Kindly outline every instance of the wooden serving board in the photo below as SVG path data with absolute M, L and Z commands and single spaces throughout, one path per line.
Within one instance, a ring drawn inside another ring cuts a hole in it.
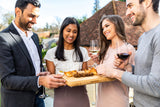
M 115 79 L 104 77 L 97 75 L 90 76 L 84 77 L 77 77 L 79 78 L 73 77 L 68 77 L 64 75 L 63 77 L 66 81 L 66 84 L 71 87 L 75 86 L 79 86 L 83 85 L 96 83 L 105 82 L 114 81 Z

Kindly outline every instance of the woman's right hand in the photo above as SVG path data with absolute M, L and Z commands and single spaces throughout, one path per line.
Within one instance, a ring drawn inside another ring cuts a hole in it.
M 106 76 L 105 75 L 105 71 L 106 69 L 104 64 L 99 64 L 101 65 L 96 66 L 97 73 L 100 75 Z
M 89 56 L 95 63 L 99 64 L 99 54 L 94 55 L 90 52 L 89 51 Z
M 116 77 L 117 72 L 120 72 L 121 70 L 113 68 L 113 67 L 107 64 L 101 64 L 97 66 L 96 69 L 98 74 L 105 77 L 114 78 Z
M 124 70 L 126 70 L 126 67 L 129 63 L 129 57 L 125 60 L 123 60 L 117 57 L 119 56 L 115 55 L 115 59 L 113 63 L 113 65 L 117 68 Z M 132 53 L 131 52 L 127 53 L 131 56 Z

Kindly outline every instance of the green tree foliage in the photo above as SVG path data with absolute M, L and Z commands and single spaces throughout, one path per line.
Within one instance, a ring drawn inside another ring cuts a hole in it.
M 86 20 L 88 19 L 86 18 L 88 17 L 84 16 L 81 18 L 76 18 L 76 19 L 78 22 L 80 24 Z
M 99 0 L 95 0 L 93 10 L 92 12 L 93 14 L 97 12 L 100 8 L 99 4 Z
M 45 56 L 47 51 L 49 50 L 47 49 L 42 49 L 42 59 L 44 59 L 44 55 Z M 52 43 L 51 46 L 51 48 L 53 48 L 57 46 L 57 44 L 56 43 Z
M 31 29 L 35 32 L 37 32 L 50 31 L 51 33 L 58 34 L 59 34 L 59 32 L 61 24 L 61 18 L 60 17 L 56 17 L 56 23 L 48 23 L 48 21 L 45 25 L 45 27 L 41 28 L 35 28 Z
M 119 1 L 126 2 L 126 0 L 117 0 Z
M 44 31 L 48 31 L 50 27 L 49 26 L 48 21 L 45 26 Z
M 44 59 L 44 57 L 46 54 L 47 50 L 42 49 L 42 59 Z
M 48 25 L 48 31 L 49 31 L 55 34 L 59 34 L 61 23 L 62 19 L 59 17 L 54 18 L 56 19 L 56 23 L 51 23 L 53 24 Z
M 10 12 L 3 14 L 3 25 L 8 26 L 10 23 L 11 25 L 11 23 L 14 18 L 14 14 L 12 13 L 8 13 Z
M 52 43 L 51 46 L 51 48 L 56 47 L 58 45 L 56 43 Z

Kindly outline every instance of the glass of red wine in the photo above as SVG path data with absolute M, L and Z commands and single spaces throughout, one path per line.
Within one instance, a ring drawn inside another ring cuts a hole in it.
M 117 43 L 117 54 L 118 58 L 123 59 L 121 60 L 125 60 L 130 56 L 128 52 L 128 46 L 127 48 L 128 43 L 127 42 L 123 42 L 123 44 L 119 45 L 121 44 Z

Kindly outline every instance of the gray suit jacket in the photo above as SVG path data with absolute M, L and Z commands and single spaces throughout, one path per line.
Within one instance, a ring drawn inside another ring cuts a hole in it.
M 35 75 L 35 71 L 31 58 L 25 45 L 22 39 L 15 28 L 14 27 L 12 23 L 11 25 L 0 33 L 0 79 L 2 84 L 1 89 L 1 106 L 4 107 L 34 107 L 35 103 L 35 96 L 36 94 L 39 90 L 37 85 L 37 81 L 38 77 L 36 76 Z M 36 45 L 39 53 L 40 58 L 41 60 L 41 49 L 39 45 L 39 40 L 37 34 L 34 33 L 32 37 L 32 38 Z

